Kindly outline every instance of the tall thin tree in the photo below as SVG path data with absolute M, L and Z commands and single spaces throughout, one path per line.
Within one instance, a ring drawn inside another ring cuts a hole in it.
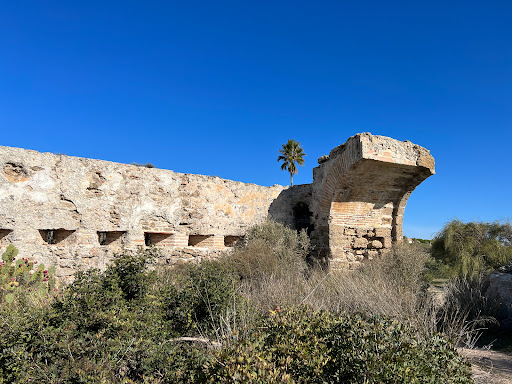
M 298 173 L 297 164 L 302 167 L 304 164 L 304 156 L 306 156 L 299 142 L 292 139 L 289 139 L 287 143 L 282 145 L 282 149 L 279 150 L 280 155 L 277 160 L 278 162 L 283 161 L 283 163 L 280 168 L 289 172 L 291 179 L 291 185 L 293 188 L 293 175 Z

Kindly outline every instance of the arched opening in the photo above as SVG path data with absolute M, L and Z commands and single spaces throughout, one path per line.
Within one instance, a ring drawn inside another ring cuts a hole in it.
M 331 262 L 341 268 L 355 268 L 363 262 L 380 256 L 384 250 L 391 247 L 393 242 L 401 242 L 403 216 L 407 200 L 413 189 L 419 184 L 417 167 L 400 164 L 364 159 L 353 166 L 341 179 L 333 195 L 330 207 L 328 220 L 329 232 L 329 251 L 332 258 Z

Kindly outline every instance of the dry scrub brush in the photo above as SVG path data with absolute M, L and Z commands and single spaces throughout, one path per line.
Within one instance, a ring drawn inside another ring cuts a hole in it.
M 260 313 L 280 308 L 289 308 L 304 304 L 319 310 L 327 310 L 334 313 L 361 313 L 389 317 L 413 325 L 421 334 L 428 335 L 441 331 L 457 344 L 470 347 L 478 337 L 483 324 L 490 324 L 492 309 L 483 296 L 481 286 L 463 279 L 453 282 L 446 288 L 445 299 L 442 303 L 436 302 L 428 289 L 429 285 L 425 277 L 427 265 L 432 259 L 427 248 L 411 244 L 397 245 L 379 258 L 364 264 L 360 269 L 353 271 L 326 271 L 308 269 L 306 258 L 311 247 L 305 232 L 298 233 L 275 222 L 267 222 L 251 229 L 244 244 L 237 247 L 234 253 L 220 262 L 240 277 L 239 291 Z
M 474 348 L 483 331 L 500 325 L 496 319 L 498 311 L 499 303 L 489 298 L 483 293 L 487 290 L 488 280 L 485 274 L 481 274 L 470 278 L 464 278 L 460 277 L 453 280 L 447 285 L 443 304 L 437 312 L 437 318 L 438 328 L 452 340 L 456 345 L 467 348 Z
M 396 247 L 380 258 L 366 264 L 357 271 L 326 271 L 308 269 L 306 258 L 311 247 L 305 231 L 298 233 L 275 222 L 267 222 L 251 229 L 244 244 L 236 248 L 233 254 L 222 261 L 240 276 L 240 292 L 257 308 L 263 311 L 273 310 L 277 307 L 293 307 L 304 303 L 316 309 L 322 309 L 337 313 L 346 312 L 365 312 L 371 315 L 382 315 L 408 322 L 430 333 L 435 329 L 432 301 L 427 291 L 427 285 L 423 276 L 426 263 L 430 256 L 427 251 L 421 248 L 408 245 Z
M 380 315 L 390 317 L 410 323 L 428 333 L 432 332 L 435 326 L 435 321 L 432 315 L 433 307 L 433 302 L 427 290 L 428 286 L 423 279 L 425 264 L 429 257 L 425 250 L 406 244 L 394 248 L 380 258 L 366 264 L 358 270 L 350 272 L 333 272 L 309 299 L 312 304 L 336 312 L 366 312 L 373 315 Z

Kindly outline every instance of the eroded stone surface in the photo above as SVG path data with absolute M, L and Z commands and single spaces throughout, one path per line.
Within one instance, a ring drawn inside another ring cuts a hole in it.
M 25 181 L 29 179 L 29 173 L 22 164 L 12 162 L 8 162 L 4 164 L 3 171 L 4 176 L 11 182 L 20 182 Z
M 314 171 L 313 184 L 295 186 L 291 188 L 280 186 L 265 187 L 206 176 L 177 173 L 171 171 L 6 147 L 0 147 L 0 246 L 13 243 L 23 255 L 57 267 L 57 277 L 70 277 L 77 268 L 105 267 L 119 251 L 152 244 L 162 248 L 165 262 L 170 264 L 216 256 L 233 245 L 236 240 L 241 238 L 249 227 L 264 220 L 268 216 L 293 228 L 307 230 L 315 247 L 315 256 L 324 261 L 331 257 L 334 265 L 352 267 L 379 255 L 402 237 L 402 219 L 407 199 L 415 187 L 434 172 L 434 160 L 427 150 L 411 143 L 365 133 L 354 136 L 322 158 L 321 164 Z

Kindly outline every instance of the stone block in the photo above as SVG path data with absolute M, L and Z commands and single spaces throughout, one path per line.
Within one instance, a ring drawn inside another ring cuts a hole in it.
M 391 248 L 392 246 L 392 241 L 391 237 L 383 237 L 385 238 L 381 238 L 380 240 L 383 245 L 384 248 Z
M 372 260 L 380 254 L 377 252 L 379 251 L 370 249 L 369 251 L 368 249 L 365 255 L 365 258 L 368 260 Z
M 390 236 L 391 232 L 391 228 L 375 228 L 374 230 L 376 238 L 377 237 L 385 237 Z
M 370 242 L 369 247 L 378 249 L 383 248 L 383 245 L 381 241 L 378 240 L 374 240 Z
M 367 248 L 368 244 L 368 240 L 365 238 L 359 238 L 359 237 L 354 239 L 353 246 L 355 248 Z

